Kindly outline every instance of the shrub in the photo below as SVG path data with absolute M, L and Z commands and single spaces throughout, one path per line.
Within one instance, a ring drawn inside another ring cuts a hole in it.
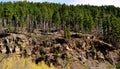
M 116 68 L 119 69 L 120 69 L 120 63 L 119 61 L 116 65 Z

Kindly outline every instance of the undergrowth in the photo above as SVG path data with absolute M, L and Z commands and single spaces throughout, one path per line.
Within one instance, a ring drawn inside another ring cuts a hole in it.
M 1 61 L 0 64 L 0 69 L 54 69 L 54 67 L 51 63 L 50 68 L 49 66 L 44 63 L 46 62 L 43 62 L 43 61 L 38 64 L 38 65 L 31 61 L 31 58 L 22 58 L 14 56 L 14 57 L 7 58 Z

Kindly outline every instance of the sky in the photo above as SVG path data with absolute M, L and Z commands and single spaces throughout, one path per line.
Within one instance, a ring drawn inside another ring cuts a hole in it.
M 73 4 L 74 5 L 81 4 L 85 5 L 83 4 L 96 5 L 100 6 L 103 5 L 113 5 L 117 7 L 120 7 L 120 0 L 27 0 L 27 1 L 40 2 L 50 2 L 59 3 L 64 4 L 62 3 L 69 4 Z M 14 1 L 21 1 L 19 0 L 0 0 L 0 2 L 3 1 L 1 2 Z

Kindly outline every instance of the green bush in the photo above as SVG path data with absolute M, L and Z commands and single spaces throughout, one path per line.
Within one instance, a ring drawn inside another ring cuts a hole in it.
M 120 69 L 120 61 L 116 64 L 116 68 L 119 69 Z

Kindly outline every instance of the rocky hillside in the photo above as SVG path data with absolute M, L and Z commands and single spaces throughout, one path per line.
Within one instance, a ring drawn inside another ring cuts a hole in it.
M 119 49 L 115 49 L 113 45 L 107 43 L 101 40 L 100 40 L 94 36 L 89 34 L 75 33 L 71 33 L 71 37 L 68 39 L 63 37 L 61 33 L 58 32 L 54 33 L 49 33 L 42 35 L 41 33 L 37 32 L 35 33 L 26 33 L 18 34 L 12 33 L 8 34 L 5 36 L 1 36 L 0 39 L 0 55 L 4 55 L 4 54 L 8 55 L 6 57 L 7 59 L 10 55 L 14 55 L 15 54 L 21 57 L 21 56 L 28 57 L 32 57 L 33 61 L 37 62 L 35 63 L 37 64 L 42 61 L 44 61 L 49 65 L 52 63 L 56 68 L 57 69 L 94 69 L 111 69 L 115 68 L 117 61 L 118 63 L 119 53 Z M 0 60 L 1 62 L 3 58 L 1 56 Z

